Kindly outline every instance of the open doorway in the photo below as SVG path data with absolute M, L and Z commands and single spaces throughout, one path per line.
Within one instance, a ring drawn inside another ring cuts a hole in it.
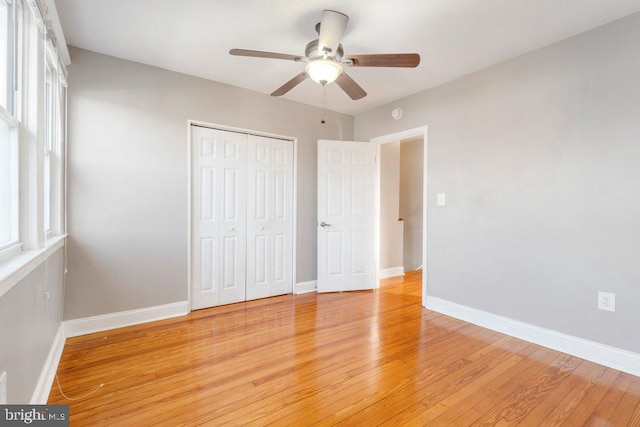
M 377 202 L 376 234 L 376 269 L 378 282 L 384 278 L 398 276 L 411 271 L 422 270 L 422 305 L 426 300 L 426 212 L 427 140 L 427 126 L 371 139 L 378 145 Z
M 380 151 L 380 258 L 379 279 L 403 275 L 403 273 L 422 269 L 422 246 L 423 174 L 423 137 L 413 139 L 381 144 Z

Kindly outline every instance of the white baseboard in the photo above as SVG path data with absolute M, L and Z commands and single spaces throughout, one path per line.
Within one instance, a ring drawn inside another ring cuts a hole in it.
M 30 404 L 46 404 L 47 402 L 51 387 L 53 383 L 57 369 L 64 347 L 65 342 L 64 329 L 64 325 L 61 323 L 54 338 L 53 343 L 41 372 L 35 389 L 31 399 Z
M 425 308 L 474 324 L 530 342 L 568 354 L 640 377 L 640 354 L 635 353 L 551 330 L 455 303 L 443 299 L 427 296 Z
M 107 314 L 65 321 L 63 322 L 65 337 L 73 337 L 97 332 L 165 319 L 185 315 L 189 313 L 189 301 L 182 301 L 174 303 L 151 307 Z
M 317 291 L 317 283 L 316 279 L 311 281 L 296 283 L 295 286 L 295 294 L 302 294 L 306 293 L 315 292 Z
M 403 276 L 404 274 L 404 269 L 403 265 L 398 267 L 394 267 L 385 269 L 380 269 L 378 273 L 378 278 L 381 279 L 398 276 Z

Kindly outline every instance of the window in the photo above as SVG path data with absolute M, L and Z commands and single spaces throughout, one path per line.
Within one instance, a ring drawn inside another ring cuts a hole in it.
M 53 75 L 51 67 L 47 61 L 45 69 L 45 92 L 44 96 L 45 102 L 45 130 L 44 159 L 44 169 L 43 173 L 44 183 L 43 189 L 44 193 L 44 198 L 43 202 L 44 211 L 43 215 L 45 236 L 51 235 L 51 216 L 52 212 L 51 205 L 52 193 L 51 189 L 52 179 L 52 164 L 51 160 L 54 141 L 54 116 L 55 112 L 54 107 L 55 103 L 53 93 Z
M 21 20 L 17 17 L 22 10 L 12 2 L 7 0 L 0 0 L 0 65 L 0 109 L 0 254 L 6 253 L 10 248 L 18 246 L 20 241 L 19 230 L 19 187 L 19 122 L 16 115 L 17 81 L 18 70 L 17 65 L 17 44 L 20 39 L 19 32 Z
M 63 221 L 64 215 L 63 206 L 63 187 L 64 177 L 63 173 L 64 167 L 62 163 L 64 142 L 64 123 L 65 117 L 63 111 L 65 94 L 61 69 L 58 65 L 54 47 L 49 45 L 45 68 L 45 91 L 44 96 L 45 112 L 43 181 L 43 224 L 46 238 L 63 233 Z
M 0 0 L 0 265 L 22 251 L 41 250 L 47 245 L 46 238 L 64 234 L 64 197 L 65 163 L 64 152 L 66 95 L 65 82 L 66 72 L 58 51 L 56 37 L 47 27 L 47 9 L 43 7 L 41 2 L 21 0 Z
M 0 118 L 0 252 L 19 243 L 19 163 L 17 129 L 5 120 Z
M 18 77 L 21 70 L 21 43 L 22 39 L 21 35 L 23 18 L 23 12 L 20 0 L 0 0 L 0 65 L 0 88 L 0 105 L 7 112 L 14 116 L 18 117 L 19 101 L 17 92 L 19 80 Z
M 0 64 L 5 64 L 0 66 L 0 105 L 7 111 L 12 112 L 12 108 L 10 108 L 10 96 L 12 84 L 13 69 L 12 64 L 13 50 L 12 35 L 12 17 L 13 9 L 9 3 L 5 0 L 0 0 Z

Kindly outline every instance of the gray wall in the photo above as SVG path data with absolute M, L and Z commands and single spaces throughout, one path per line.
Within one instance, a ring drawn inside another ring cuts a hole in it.
M 381 144 L 380 149 L 380 262 L 380 269 L 401 267 L 403 263 L 403 224 L 397 220 L 400 216 L 399 210 L 400 196 L 400 142 Z
M 640 42 L 640 14 L 635 14 L 602 27 L 413 96 L 356 116 L 355 136 L 359 141 L 428 124 L 428 295 L 639 353 L 640 315 L 640 200 Z M 598 289 L 617 294 L 617 313 L 601 311 L 596 309 Z M 401 121 L 392 121 L 389 113 L 397 105 L 405 111 Z M 437 192 L 446 192 L 448 205 L 441 207 L 434 204 Z M 420 66 L 427 73 L 428 63 Z
M 353 117 L 329 112 L 326 125 L 321 124 L 322 110 L 262 94 L 79 49 L 72 48 L 69 71 L 68 190 L 69 271 L 65 307 L 65 320 L 187 300 L 187 120 L 190 119 L 290 136 L 298 138 L 297 283 L 316 279 L 316 161 L 317 139 L 353 139 Z
M 423 227 L 423 165 L 424 161 L 423 138 L 417 140 L 401 142 L 400 147 L 400 173 L 399 210 L 400 216 L 404 218 L 403 253 L 403 265 L 405 271 L 412 271 L 417 269 L 422 263 Z
M 9 404 L 25 404 L 30 402 L 55 335 L 62 321 L 63 303 L 63 286 L 64 250 L 62 247 L 53 254 L 4 295 L 0 299 L 0 373 L 7 370 L 7 395 Z M 50 293 L 50 299 L 45 298 L 46 291 Z

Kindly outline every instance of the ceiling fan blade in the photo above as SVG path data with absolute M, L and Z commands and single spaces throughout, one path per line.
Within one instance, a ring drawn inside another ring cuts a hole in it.
M 337 50 L 349 19 L 348 16 L 339 12 L 331 10 L 323 10 L 320 26 L 318 49 L 321 52 L 329 52 L 333 55 Z
M 359 86 L 348 74 L 343 71 L 340 75 L 336 80 L 336 82 L 353 100 L 357 100 L 362 98 L 366 96 L 367 94 L 362 87 Z
M 409 54 L 384 54 L 362 55 L 350 55 L 343 58 L 343 61 L 353 61 L 353 66 L 368 67 L 400 67 L 413 68 L 418 66 L 420 62 L 420 56 L 414 52 Z
M 308 74 L 304 71 L 293 78 L 277 89 L 270 95 L 272 96 L 281 96 L 285 94 L 295 87 L 308 78 Z
M 292 55 L 287 54 L 277 53 L 262 51 L 249 50 L 241 49 L 230 49 L 229 54 L 236 56 L 259 57 L 264 58 L 268 58 L 288 60 L 292 60 L 294 61 L 302 59 L 303 57 Z

